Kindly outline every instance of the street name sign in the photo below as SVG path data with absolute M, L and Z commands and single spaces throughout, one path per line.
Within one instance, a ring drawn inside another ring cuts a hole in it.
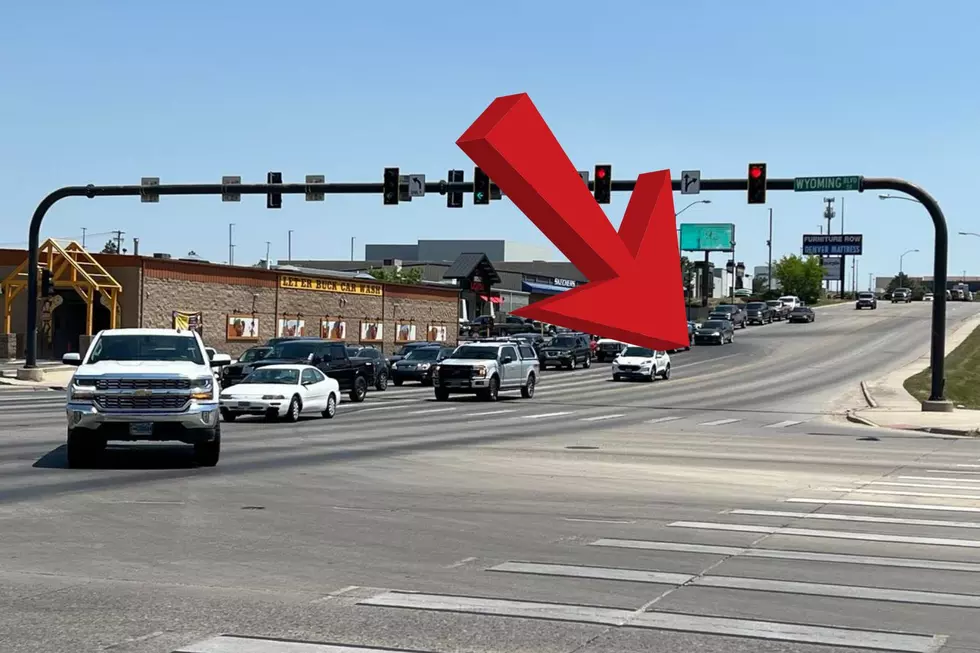
M 843 191 L 859 191 L 861 183 L 861 176 L 827 176 L 825 177 L 798 177 L 794 178 L 794 192 Z
M 803 239 L 803 255 L 837 256 L 850 255 L 863 255 L 863 235 L 859 234 L 804 234 Z

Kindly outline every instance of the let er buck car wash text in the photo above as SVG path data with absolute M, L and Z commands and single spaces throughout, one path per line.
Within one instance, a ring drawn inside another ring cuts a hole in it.
M 376 284 L 371 284 L 302 277 L 281 276 L 280 281 L 280 288 L 296 289 L 364 295 L 380 297 L 383 295 L 383 286 Z

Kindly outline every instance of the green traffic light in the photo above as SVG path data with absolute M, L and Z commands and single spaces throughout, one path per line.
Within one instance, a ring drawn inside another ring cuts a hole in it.
M 483 194 L 484 193 L 480 192 L 476 194 L 476 196 L 478 200 L 482 200 L 483 196 Z

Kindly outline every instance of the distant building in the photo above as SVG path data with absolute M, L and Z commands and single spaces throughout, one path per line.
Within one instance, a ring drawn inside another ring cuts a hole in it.
M 398 259 L 404 261 L 449 262 L 455 261 L 462 253 L 475 252 L 484 252 L 491 261 L 498 262 L 540 261 L 556 260 L 554 252 L 549 248 L 530 244 L 499 240 L 418 240 L 416 244 L 366 244 L 365 249 L 365 261 Z

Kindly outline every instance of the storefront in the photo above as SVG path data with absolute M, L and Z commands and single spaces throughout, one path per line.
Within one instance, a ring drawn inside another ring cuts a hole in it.
M 571 289 L 583 284 L 586 282 L 580 282 L 570 279 L 566 279 L 554 277 L 544 277 L 529 275 L 522 275 L 522 290 L 529 294 L 529 302 L 532 303 Z

